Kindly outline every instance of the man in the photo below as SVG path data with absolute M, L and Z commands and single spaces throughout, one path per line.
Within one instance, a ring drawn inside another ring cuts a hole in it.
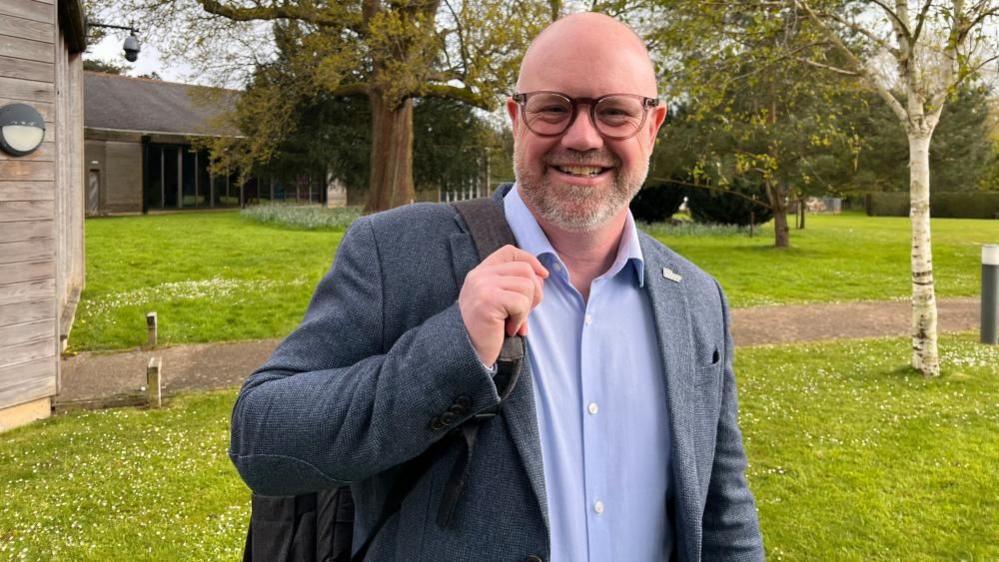
M 233 413 L 231 458 L 250 487 L 262 494 L 287 495 L 351 483 L 357 508 L 355 547 L 369 534 L 401 464 L 415 457 L 474 414 L 498 404 L 500 392 L 492 377 L 505 333 L 528 335 L 529 359 L 500 416 L 482 424 L 454 525 L 442 527 L 434 518 L 458 450 L 445 454 L 431 467 L 373 543 L 368 560 L 538 560 L 563 562 L 619 560 L 757 560 L 763 557 L 754 502 L 744 479 L 745 457 L 736 420 L 736 396 L 726 304 L 717 283 L 697 268 L 636 229 L 627 205 L 644 181 L 654 140 L 667 111 L 656 102 L 656 80 L 645 46 L 631 30 L 605 15 L 579 14 L 557 21 L 536 38 L 523 61 L 516 94 L 507 103 L 515 138 L 516 187 L 498 193 L 519 247 L 506 246 L 479 263 L 466 226 L 447 205 L 418 205 L 362 218 L 346 233 L 332 269 L 317 289 L 303 323 L 245 383 Z

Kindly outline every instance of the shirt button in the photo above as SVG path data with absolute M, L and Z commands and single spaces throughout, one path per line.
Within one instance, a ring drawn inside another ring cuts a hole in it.
M 555 271 L 562 271 L 562 266 L 560 263 L 556 262 L 552 266 Z
M 593 316 L 590 314 L 586 314 L 584 318 L 584 323 L 587 325 L 591 325 L 593 321 Z
M 590 404 L 589 402 L 587 409 L 590 414 L 593 415 L 597 414 L 599 410 L 599 407 L 597 403 L 593 402 L 591 402 Z
M 597 500 L 596 502 L 595 500 L 593 507 L 594 511 L 598 514 L 602 514 L 604 512 L 604 508 L 605 508 L 604 504 L 601 500 Z

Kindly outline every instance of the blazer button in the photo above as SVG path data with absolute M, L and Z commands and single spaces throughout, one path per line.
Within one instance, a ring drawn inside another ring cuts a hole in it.
M 455 415 L 460 416 L 464 415 L 467 411 L 467 409 L 458 404 L 454 404 L 447 410 Z
M 430 427 L 431 429 L 436 431 L 442 429 L 446 426 L 440 418 L 436 417 L 431 420 Z
M 440 421 L 445 425 L 450 425 L 455 421 L 457 417 L 454 412 L 449 411 L 441 414 Z
M 543 562 L 543 560 L 541 557 L 532 554 L 527 557 L 524 562 Z
M 463 408 L 467 409 L 471 407 L 471 401 L 469 397 L 465 395 L 460 395 L 455 399 L 455 404 Z

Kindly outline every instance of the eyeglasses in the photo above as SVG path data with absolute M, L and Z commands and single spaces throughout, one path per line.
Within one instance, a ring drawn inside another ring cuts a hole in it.
M 596 98 L 580 97 L 572 98 L 558 92 L 538 91 L 514 94 L 511 98 L 520 105 L 524 122 L 531 132 L 544 137 L 552 137 L 561 135 L 574 123 L 579 111 L 579 105 L 583 104 L 588 105 L 591 122 L 600 134 L 606 138 L 617 140 L 624 140 L 632 137 L 638 133 L 645 121 L 648 109 L 655 107 L 660 103 L 658 99 L 629 94 L 611 94 Z

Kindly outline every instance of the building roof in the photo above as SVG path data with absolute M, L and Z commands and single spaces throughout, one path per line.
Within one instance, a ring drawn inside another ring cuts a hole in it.
M 165 133 L 191 135 L 234 136 L 240 134 L 235 128 L 218 125 L 212 119 L 233 106 L 240 92 L 142 78 L 137 78 L 87 71 L 84 75 L 85 88 L 84 103 L 84 124 L 87 128 L 148 133 Z

